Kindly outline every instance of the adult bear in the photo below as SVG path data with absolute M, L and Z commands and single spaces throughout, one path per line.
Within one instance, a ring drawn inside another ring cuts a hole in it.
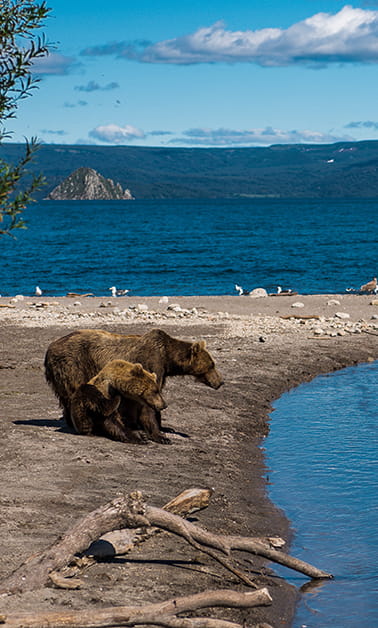
M 224 383 L 214 364 L 214 360 L 206 349 L 204 341 L 190 342 L 177 339 L 170 336 L 162 330 L 156 329 L 141 335 L 124 335 L 101 330 L 79 330 L 52 342 L 47 350 L 45 360 L 45 375 L 63 409 L 65 419 L 70 425 L 70 401 L 73 394 L 80 385 L 86 383 L 93 377 L 111 360 L 120 359 L 142 364 L 143 368 L 157 375 L 157 382 L 161 392 L 167 376 L 192 375 L 199 381 L 215 389 L 219 388 Z M 160 431 L 161 425 L 160 413 L 139 405 L 138 410 L 141 424 L 151 433 L 158 431 L 160 435 L 159 442 L 170 442 Z
M 71 397 L 70 410 L 70 416 L 73 426 L 79 434 L 104 436 L 122 442 L 145 442 L 144 435 L 133 429 L 135 425 L 135 418 L 133 414 L 135 406 L 135 401 L 142 405 L 146 405 L 156 411 L 160 411 L 166 408 L 166 404 L 160 392 L 155 374 L 147 372 L 140 364 L 135 364 L 122 360 L 112 360 L 94 377 L 86 384 L 80 385 Z M 149 434 L 147 425 L 146 431 L 153 441 L 156 434 Z

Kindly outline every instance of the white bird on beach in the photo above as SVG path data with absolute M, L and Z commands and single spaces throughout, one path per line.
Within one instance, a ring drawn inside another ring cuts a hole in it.
M 361 286 L 360 289 L 361 292 L 365 292 L 376 293 L 377 289 L 377 279 L 375 276 L 371 281 Z
M 127 294 L 131 291 L 127 289 L 125 290 L 116 290 L 118 289 L 114 286 L 113 286 L 108 289 L 111 291 L 112 295 L 112 297 L 123 296 L 127 295 Z
M 244 296 L 249 295 L 249 293 L 248 291 L 244 289 L 240 286 L 236 284 L 235 285 L 235 290 L 238 291 L 239 295 L 240 296 Z
M 277 286 L 277 290 L 276 294 L 284 296 L 293 294 L 293 290 L 289 288 L 282 288 L 281 286 Z
M 35 289 L 35 294 L 36 296 L 40 296 L 42 295 L 42 291 L 40 287 L 37 285 Z

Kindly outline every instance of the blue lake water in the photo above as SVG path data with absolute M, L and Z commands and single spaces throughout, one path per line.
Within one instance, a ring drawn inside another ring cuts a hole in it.
M 236 294 L 233 284 L 237 283 L 248 289 L 263 287 L 274 292 L 278 285 L 304 293 L 341 293 L 350 287 L 357 288 L 377 274 L 378 231 L 376 225 L 378 201 L 370 200 L 329 201 L 266 199 L 232 200 L 188 200 L 72 202 L 44 201 L 30 206 L 25 213 L 29 229 L 16 232 L 17 240 L 1 237 L 0 242 L 1 279 L 0 295 L 32 295 L 37 284 L 49 295 L 63 295 L 70 291 L 108 295 L 110 285 L 129 289 L 136 295 Z
M 265 442 L 269 472 L 269 497 L 282 509 L 291 521 L 295 533 L 290 553 L 333 574 L 335 580 L 323 581 L 302 595 L 293 627 L 324 628 L 376 628 L 378 624 L 378 448 L 378 362 L 346 369 L 327 376 L 322 376 L 284 395 L 274 403 L 275 410 L 271 417 L 271 431 Z M 307 581 L 306 577 L 284 568 L 273 568 L 299 588 Z

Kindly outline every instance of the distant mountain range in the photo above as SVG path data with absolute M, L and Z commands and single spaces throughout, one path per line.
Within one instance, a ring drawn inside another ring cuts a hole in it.
M 268 147 L 238 148 L 153 148 L 121 146 L 111 147 L 85 145 L 41 145 L 31 170 L 45 174 L 48 183 L 39 194 L 39 199 L 44 198 L 68 176 L 81 167 L 91 168 L 120 183 L 122 187 L 130 189 L 135 199 L 188 198 L 278 197 L 285 198 L 346 198 L 351 197 L 378 198 L 378 141 L 346 142 L 325 145 L 276 145 Z M 24 145 L 7 143 L 0 146 L 0 159 L 13 163 L 22 153 Z

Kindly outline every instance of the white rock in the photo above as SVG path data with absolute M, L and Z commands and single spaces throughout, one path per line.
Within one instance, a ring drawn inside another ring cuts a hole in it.
M 350 314 L 345 312 L 336 312 L 335 315 L 335 317 L 342 319 L 348 319 L 350 318 Z
M 375 314 L 371 316 L 371 319 L 376 320 L 378 320 L 378 315 L 376 314 Z
M 149 310 L 147 309 L 149 309 L 147 304 L 138 304 L 137 307 L 138 310 L 142 312 L 147 311 Z
M 304 307 L 304 303 L 300 302 L 295 302 L 291 304 L 291 307 L 294 308 L 302 308 Z
M 250 292 L 248 296 L 254 298 L 258 298 L 267 297 L 268 295 L 267 291 L 263 288 L 256 288 Z
M 175 303 L 171 304 L 167 307 L 167 310 L 177 312 L 181 312 L 182 310 L 181 306 L 179 304 Z
M 169 300 L 167 296 L 164 296 L 159 299 L 159 304 L 164 304 L 168 303 Z
M 325 333 L 323 329 L 318 327 L 313 330 L 313 333 L 318 336 L 321 336 L 325 334 L 323 333 Z
M 75 306 L 79 306 L 78 307 L 82 305 L 80 301 L 76 301 L 72 304 Z

